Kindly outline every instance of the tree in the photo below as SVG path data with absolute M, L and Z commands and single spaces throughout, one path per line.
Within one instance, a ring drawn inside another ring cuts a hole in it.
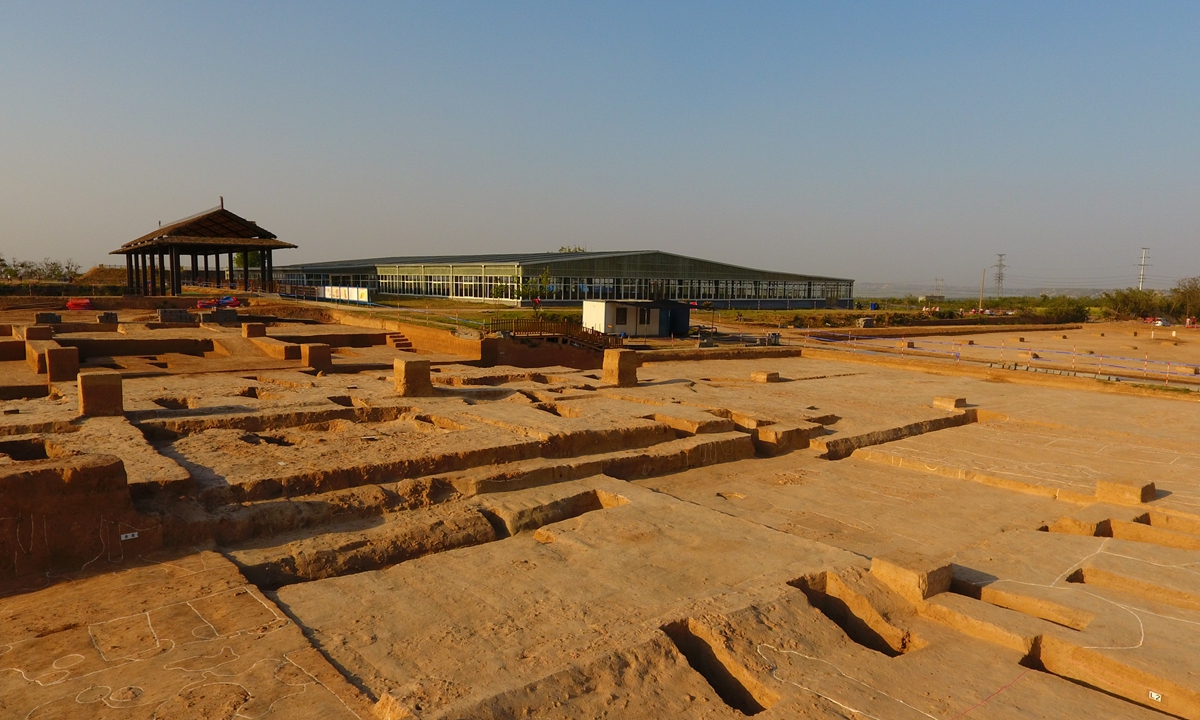
M 1103 293 L 1100 299 L 1102 305 L 1118 318 L 1149 317 L 1157 316 L 1164 308 L 1166 298 L 1156 291 L 1139 289 L 1131 287 L 1122 290 L 1120 289 Z
M 580 253 L 587 252 L 586 247 L 580 246 L 562 246 L 556 251 L 559 253 Z
M 1061 323 L 1086 322 L 1089 317 L 1089 298 L 1076 298 L 1064 295 L 1049 297 L 1043 295 L 1041 304 L 1040 313 L 1045 317 L 1053 322 Z
M 491 297 L 495 299 L 510 299 L 514 289 L 519 289 L 520 284 L 518 276 L 512 276 L 508 282 L 497 282 L 492 286 Z
M 251 251 L 248 253 L 249 259 L 249 264 L 251 268 L 256 268 L 260 266 L 260 251 Z M 239 252 L 234 252 L 234 266 L 238 268 L 243 267 L 243 254 Z
M 548 268 L 544 268 L 541 274 L 535 277 L 525 279 L 520 283 L 519 290 L 519 297 L 523 299 L 540 298 L 547 294 L 549 288 L 551 283 L 551 279 Z
M 13 280 L 34 281 L 32 280 L 71 282 L 79 275 L 80 265 L 72 260 L 62 262 L 46 258 L 39 262 L 12 259 L 11 261 L 0 255 L 0 279 Z
M 514 274 L 507 283 L 498 283 L 492 287 L 491 297 L 496 298 L 529 300 L 544 297 L 549 292 L 552 280 L 548 268 L 544 268 L 541 274 L 535 277 L 523 278 Z
M 1182 311 L 1182 315 L 1186 318 L 1192 316 L 1192 312 L 1200 308 L 1200 276 L 1179 279 L 1169 295 L 1173 311 L 1177 312 Z

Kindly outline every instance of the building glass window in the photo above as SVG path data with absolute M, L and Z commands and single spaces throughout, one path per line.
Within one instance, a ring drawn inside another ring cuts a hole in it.
M 779 302 L 797 300 L 801 306 L 841 303 L 854 298 L 854 283 L 823 279 L 757 280 L 744 278 L 688 277 L 689 270 L 703 276 L 702 268 L 693 263 L 685 266 L 674 264 L 640 266 L 624 277 L 596 277 L 565 273 L 547 276 L 547 281 L 538 294 L 543 301 L 577 302 L 583 300 L 654 300 L 667 299 L 682 302 L 712 303 L 717 306 L 739 302 L 746 306 L 755 301 L 769 300 Z M 395 295 L 451 297 L 519 302 L 526 283 L 533 285 L 543 276 L 519 265 L 509 267 L 471 264 L 430 266 L 412 265 L 379 266 L 368 273 L 349 268 L 331 273 L 301 269 L 276 271 L 275 277 L 287 284 L 320 286 L 325 285 L 364 287 Z M 639 308 L 638 323 L 645 322 L 646 315 Z M 221 267 L 221 275 L 228 278 L 229 268 Z M 596 267 L 598 272 L 613 271 Z M 635 319 L 626 317 L 631 326 Z

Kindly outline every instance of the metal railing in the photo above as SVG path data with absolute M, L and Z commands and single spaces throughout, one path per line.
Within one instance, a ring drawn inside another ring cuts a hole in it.
M 280 283 L 276 283 L 277 293 L 283 296 L 292 297 L 302 299 L 310 299 L 315 300 L 319 299 L 317 295 L 317 286 L 299 285 L 295 285 Z
M 576 322 L 514 319 L 489 320 L 483 327 L 485 333 L 506 333 L 513 336 L 530 337 L 562 337 L 588 347 L 603 349 L 619 347 L 623 346 L 623 339 L 615 335 L 610 335 L 588 328 Z
M 220 282 L 208 282 L 201 280 L 192 280 L 185 278 L 181 281 L 184 286 L 206 289 L 213 289 L 234 292 L 244 291 L 242 287 L 242 283 L 240 279 L 236 281 L 235 286 L 231 287 L 228 281 Z M 251 278 L 249 291 L 260 291 L 261 285 L 257 278 Z

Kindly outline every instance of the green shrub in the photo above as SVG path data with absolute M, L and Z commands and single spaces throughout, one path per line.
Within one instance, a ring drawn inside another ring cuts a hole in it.
M 1087 299 L 1070 297 L 1061 295 L 1047 298 L 1036 313 L 1051 322 L 1060 323 L 1083 322 L 1087 321 L 1089 317 L 1089 303 Z

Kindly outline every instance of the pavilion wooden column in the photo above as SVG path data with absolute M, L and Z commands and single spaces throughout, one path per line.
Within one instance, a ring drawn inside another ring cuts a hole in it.
M 129 295 L 133 293 L 134 281 L 133 265 L 132 256 L 126 253 L 127 276 L 126 291 Z
M 222 283 L 220 261 L 220 253 L 214 253 L 214 264 L 215 286 L 220 287 Z
M 136 291 L 135 294 L 144 295 L 144 275 L 140 253 L 132 253 L 132 256 L 134 264 L 134 271 L 136 287 Z
M 191 253 L 190 275 L 189 282 L 193 285 L 197 284 L 197 253 Z
M 243 291 L 249 291 L 249 271 L 250 267 L 249 256 L 249 249 L 243 248 L 241 252 L 243 272 L 242 277 L 242 287 Z
M 267 273 L 266 250 L 260 250 L 259 265 L 260 280 L 259 285 L 259 292 L 267 292 Z
M 156 258 L 158 275 L 158 286 L 156 294 L 160 296 L 167 296 L 167 279 L 166 274 L 167 266 L 165 254 L 162 250 L 158 250 L 155 254 Z
M 149 281 L 147 294 L 152 296 L 157 294 L 157 274 L 155 266 L 156 264 L 156 256 L 153 254 L 148 252 L 146 255 L 146 261 L 149 267 L 148 279 Z
M 228 254 L 229 289 L 236 289 L 236 281 L 234 257 L 234 252 L 231 250 Z
M 267 292 L 275 292 L 275 286 L 273 274 L 273 264 L 272 249 L 268 248 L 262 251 L 265 255 L 266 278 L 264 282 L 264 290 Z

